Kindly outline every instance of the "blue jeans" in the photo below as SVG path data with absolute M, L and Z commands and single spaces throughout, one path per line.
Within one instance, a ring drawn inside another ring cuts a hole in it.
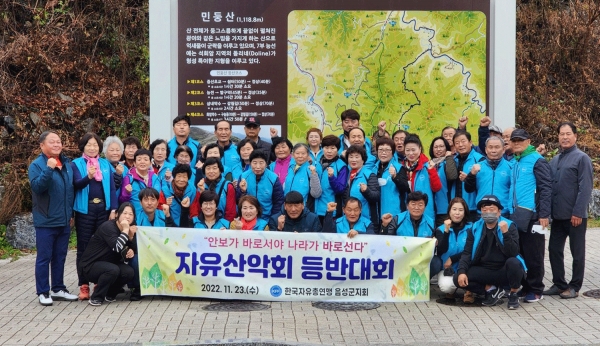
M 44 293 L 49 293 L 50 289 L 49 275 L 51 274 L 52 286 L 52 291 L 55 292 L 66 289 L 63 279 L 69 240 L 71 230 L 69 225 L 59 227 L 35 227 L 36 231 L 36 241 L 37 253 L 35 270 L 36 286 L 37 295 Z
M 443 263 L 440 256 L 434 255 L 430 263 L 430 279 L 437 275 L 438 275 L 439 272 L 443 270 Z

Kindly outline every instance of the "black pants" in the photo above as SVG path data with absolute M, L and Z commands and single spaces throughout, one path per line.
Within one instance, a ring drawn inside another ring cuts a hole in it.
M 571 287 L 577 292 L 581 289 L 584 277 L 585 261 L 585 241 L 587 222 L 585 217 L 579 226 L 575 227 L 571 226 L 571 220 L 553 220 L 551 233 L 549 241 L 549 256 L 553 277 L 552 281 L 559 289 L 564 290 Z M 572 278 L 568 285 L 565 278 L 564 259 L 564 250 L 567 236 L 569 238 L 569 242 L 571 253 L 573 258 L 572 269 Z
M 515 257 L 510 257 L 505 263 L 504 267 L 499 270 L 488 269 L 480 266 L 473 266 L 469 268 L 466 274 L 468 279 L 468 284 L 465 288 L 458 285 L 458 272 L 453 276 L 454 286 L 479 294 L 485 294 L 485 285 L 494 285 L 501 288 L 508 285 L 510 288 L 515 289 L 521 287 L 521 282 L 524 276 L 524 270 L 519 260 Z
M 522 282 L 524 292 L 531 292 L 535 294 L 541 295 L 545 287 L 543 280 L 545 272 L 544 266 L 545 248 L 545 235 L 531 232 L 533 221 L 529 223 L 528 232 L 519 232 L 519 237 L 520 253 L 523 258 L 528 269 L 526 278 Z
M 118 293 L 121 287 L 133 279 L 134 275 L 134 271 L 132 267 L 127 264 L 122 263 L 116 264 L 102 261 L 98 261 L 91 265 L 88 270 L 84 271 L 85 277 L 96 284 L 91 299 L 104 301 L 105 296 L 115 297 Z
M 84 284 L 88 284 L 88 279 L 87 281 L 80 269 L 80 260 L 92 236 L 101 224 L 108 220 L 110 212 L 105 210 L 106 206 L 105 203 L 93 204 L 95 203 L 88 203 L 88 212 L 86 215 L 75 211 L 75 225 L 77 237 L 77 244 L 76 265 L 78 276 L 78 286 Z

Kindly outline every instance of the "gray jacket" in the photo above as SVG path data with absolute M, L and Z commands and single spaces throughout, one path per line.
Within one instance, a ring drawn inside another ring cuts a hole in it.
M 593 186 L 593 169 L 591 160 L 588 155 L 580 150 L 575 145 L 568 149 L 564 150 L 553 158 L 550 163 L 553 174 L 552 191 L 552 218 L 558 220 L 570 220 L 572 215 L 583 218 L 588 218 L 588 206 Z

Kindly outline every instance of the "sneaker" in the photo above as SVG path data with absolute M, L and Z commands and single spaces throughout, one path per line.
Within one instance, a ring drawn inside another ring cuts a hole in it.
M 115 299 L 117 298 L 113 297 L 106 296 L 105 299 L 105 301 L 111 303 L 111 302 L 115 302 L 117 300 Z
M 53 305 L 53 301 L 51 297 L 50 297 L 48 293 L 43 293 L 39 295 L 39 303 L 44 306 L 51 306 Z
M 139 288 L 131 288 L 130 291 L 130 301 L 139 301 L 142 299 L 141 292 Z
M 536 302 L 542 299 L 543 299 L 543 295 L 534 294 L 533 292 L 528 292 L 524 299 L 525 302 L 530 303 Z
M 486 291 L 485 298 L 485 299 L 482 303 L 482 305 L 487 306 L 493 306 L 497 305 L 499 301 L 504 295 L 504 290 L 498 287 L 494 289 L 489 291 Z
M 76 301 L 80 298 L 78 296 L 71 294 L 65 289 L 66 290 L 61 290 L 57 292 L 53 292 L 52 291 L 51 296 L 53 300 L 61 301 Z
M 520 298 L 523 298 L 527 296 L 527 292 L 523 289 L 521 289 L 517 292 L 517 296 Z
M 508 302 L 507 306 L 509 310 L 513 310 L 518 309 L 520 305 L 519 302 L 519 298 L 517 292 L 510 292 L 508 295 Z
M 100 306 L 102 305 L 102 301 L 101 300 L 91 299 L 90 298 L 89 303 L 90 305 L 95 306 Z
M 80 286 L 80 290 L 78 298 L 83 301 L 84 300 L 89 300 L 90 296 L 89 291 L 89 286 L 88 284 L 84 284 Z
M 547 290 L 543 291 L 543 295 L 549 295 L 547 296 L 556 295 L 562 295 L 560 294 L 564 292 L 564 290 L 561 290 L 558 286 L 554 285 L 553 285 Z
M 467 304 L 473 304 L 475 300 L 475 298 L 474 294 L 470 291 L 465 291 L 464 297 L 463 298 L 463 302 Z

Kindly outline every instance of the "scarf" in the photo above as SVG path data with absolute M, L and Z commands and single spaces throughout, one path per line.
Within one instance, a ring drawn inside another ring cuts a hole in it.
M 276 161 L 274 171 L 278 176 L 281 184 L 285 182 L 287 175 L 291 159 L 291 155 L 290 154 L 287 158 L 283 159 L 276 159 Z
M 352 182 L 354 178 L 355 178 L 359 171 L 359 169 L 352 169 L 350 173 L 349 180 L 351 182 Z
M 242 230 L 253 230 L 257 222 L 257 218 L 255 216 L 255 218 L 249 221 L 247 221 L 243 218 L 241 218 L 242 226 Z
M 205 185 L 209 186 L 208 187 L 208 190 L 213 191 L 213 192 L 216 191 L 216 188 L 218 184 L 221 180 L 221 175 L 219 175 L 216 180 L 212 181 L 207 178 L 205 178 Z
M 173 192 L 175 197 L 176 197 L 180 200 L 182 200 L 184 196 L 185 189 L 187 188 L 187 184 L 183 189 L 179 189 L 175 184 L 175 183 L 174 179 L 171 184 L 172 184 Z
M 521 154 L 514 154 L 514 158 L 518 161 L 522 158 L 531 154 L 537 152 L 535 147 L 533 145 L 529 145 Z
M 97 181 L 102 181 L 102 172 L 100 168 L 99 161 L 98 157 L 90 157 L 84 153 L 82 156 L 86 161 L 87 159 L 87 168 L 91 167 L 95 167 L 96 170 L 94 175 L 94 179 Z
M 335 157 L 330 160 L 329 160 L 324 157 L 321 158 L 321 165 L 323 169 L 324 170 L 325 170 L 330 166 L 336 161 L 340 158 L 339 157 L 337 154 Z

